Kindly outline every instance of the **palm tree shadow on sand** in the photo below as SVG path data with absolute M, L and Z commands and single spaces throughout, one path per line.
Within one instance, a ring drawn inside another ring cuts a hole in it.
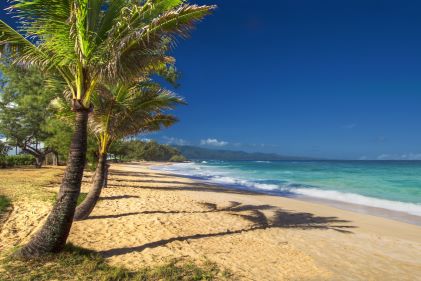
M 106 250 L 99 253 L 106 257 L 117 256 L 135 252 L 140 252 L 146 249 L 159 247 L 177 241 L 182 241 L 195 240 L 213 237 L 220 237 L 260 230 L 276 228 L 292 228 L 306 230 L 316 229 L 319 230 L 331 230 L 340 232 L 346 234 L 350 234 L 354 233 L 349 229 L 356 228 L 356 226 L 349 225 L 350 221 L 338 219 L 337 217 L 326 217 L 316 216 L 310 213 L 296 212 L 283 209 L 268 205 L 244 205 L 238 202 L 230 202 L 229 207 L 218 208 L 217 204 L 209 203 L 199 203 L 208 209 L 207 210 L 194 212 L 173 211 L 167 212 L 152 211 L 140 212 L 139 214 L 154 214 L 159 213 L 163 214 L 186 213 L 200 213 L 225 212 L 231 215 L 240 217 L 251 223 L 251 226 L 235 230 L 229 230 L 221 232 L 211 233 L 200 233 L 192 235 L 172 237 L 173 238 L 159 240 L 133 247 L 125 247 Z M 270 211 L 270 215 L 265 214 L 263 211 Z M 137 213 L 131 213 L 126 215 L 138 214 Z

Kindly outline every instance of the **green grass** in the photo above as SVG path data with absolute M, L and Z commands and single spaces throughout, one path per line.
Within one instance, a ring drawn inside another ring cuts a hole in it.
M 62 253 L 43 257 L 36 260 L 26 261 L 16 260 L 9 258 L 1 261 L 0 265 L 5 271 L 1 273 L 2 277 L 0 278 L 2 281 L 23 280 L 21 281 L 73 280 L 123 281 L 128 280 L 151 281 L 159 281 L 163 280 L 167 281 L 231 280 L 231 274 L 225 271 L 221 271 L 215 264 L 206 261 L 202 266 L 198 266 L 191 262 L 173 261 L 161 266 L 155 267 L 146 267 L 136 271 L 132 271 L 122 268 L 108 265 L 102 257 L 94 252 L 70 245 L 69 244 Z
M 10 205 L 10 201 L 6 196 L 0 195 L 0 214 L 1 214 L 6 211 L 6 210 Z

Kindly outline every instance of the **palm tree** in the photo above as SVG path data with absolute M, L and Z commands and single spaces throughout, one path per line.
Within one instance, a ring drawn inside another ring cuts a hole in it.
M 132 81 L 136 77 L 143 76 L 144 71 L 151 72 L 150 66 L 166 63 L 166 51 L 175 44 L 168 45 L 168 41 L 178 37 L 187 37 L 197 21 L 201 20 L 213 10 L 215 6 L 201 6 L 185 4 L 183 0 L 53 0 L 46 1 L 35 0 L 13 0 L 9 10 L 18 17 L 20 25 L 17 30 L 0 20 L 0 55 L 9 57 L 15 64 L 38 67 L 41 71 L 50 72 L 64 79 L 72 97 L 71 107 L 75 114 L 75 128 L 71 143 L 67 167 L 60 188 L 60 196 L 43 226 L 17 254 L 21 257 L 30 258 L 44 254 L 62 251 L 69 234 L 80 189 L 86 159 L 88 114 L 92 111 L 91 98 L 100 81 Z
M 126 137 L 159 130 L 164 127 L 168 127 L 174 124 L 177 120 L 173 115 L 164 114 L 164 110 L 172 109 L 178 104 L 184 104 L 183 100 L 170 92 L 161 88 L 158 84 L 147 81 L 135 86 L 129 87 L 124 84 L 118 84 L 115 86 L 104 86 L 100 95 L 95 95 L 92 100 L 94 107 L 94 112 L 90 119 L 89 124 L 92 132 L 96 135 L 99 145 L 99 157 L 92 187 L 85 199 L 76 209 L 74 220 L 82 220 L 88 217 L 94 208 L 99 198 L 102 189 L 107 176 L 107 156 L 108 150 L 112 143 Z

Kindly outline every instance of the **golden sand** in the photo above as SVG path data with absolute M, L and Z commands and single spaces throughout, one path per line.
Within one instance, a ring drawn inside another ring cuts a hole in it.
M 421 280 L 421 227 L 367 215 L 340 210 L 332 207 L 286 198 L 248 193 L 200 183 L 186 178 L 148 169 L 148 164 L 120 164 L 112 166 L 108 188 L 103 191 L 101 200 L 88 220 L 74 223 L 70 237 L 72 243 L 102 253 L 111 264 L 133 268 L 160 264 L 175 258 L 200 261 L 210 260 L 234 273 L 236 280 Z M 32 209 L 29 204 L 15 207 L 10 218 L 1 230 L 0 239 L 2 245 L 15 245 L 24 241 L 29 234 L 26 226 L 38 224 L 47 211 L 39 206 Z M 86 192 L 89 187 L 89 181 L 82 186 Z

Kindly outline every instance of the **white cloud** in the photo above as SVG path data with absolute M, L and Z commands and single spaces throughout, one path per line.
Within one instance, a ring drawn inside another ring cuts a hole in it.
M 228 142 L 224 141 L 220 141 L 216 139 L 208 138 L 209 139 L 201 140 L 200 144 L 202 145 L 219 146 L 224 146 L 228 144 Z
M 402 154 L 382 154 L 377 157 L 377 160 L 421 160 L 421 153 L 406 153 Z
M 358 125 L 355 123 L 351 123 L 346 125 L 343 127 L 346 129 L 352 129 L 356 127 Z
M 149 138 L 141 138 L 140 140 L 144 142 L 150 142 L 153 140 Z
M 409 154 L 405 154 L 401 155 L 401 159 L 404 160 L 421 160 L 421 153 L 407 153 Z
M 164 136 L 163 138 L 167 144 L 182 145 L 188 145 L 189 143 L 189 142 L 185 140 L 180 138 L 170 137 Z
M 382 154 L 378 156 L 377 159 L 378 160 L 389 160 L 391 159 L 391 155 L 387 154 Z

